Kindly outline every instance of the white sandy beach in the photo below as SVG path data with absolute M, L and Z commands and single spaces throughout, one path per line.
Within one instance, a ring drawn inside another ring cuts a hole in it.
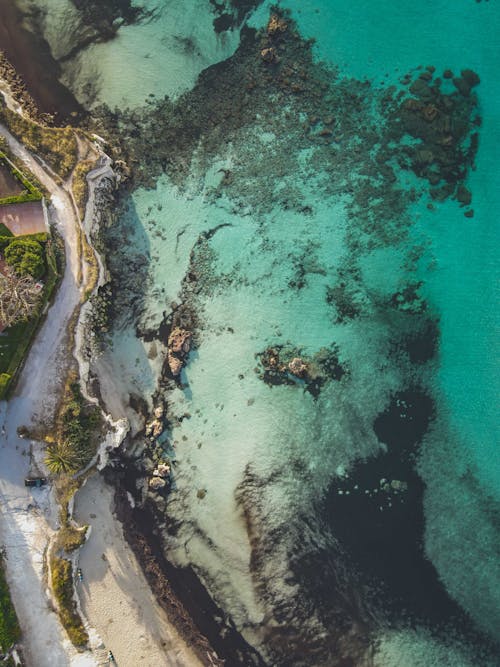
M 147 582 L 134 555 L 124 538 L 121 524 L 113 517 L 113 491 L 98 475 L 94 475 L 76 495 L 74 516 L 79 523 L 91 525 L 90 537 L 80 551 L 79 562 L 84 578 L 78 589 L 82 609 L 91 626 L 96 630 L 106 646 L 112 650 L 118 665 L 125 666 L 157 667 L 161 665 L 198 667 L 201 663 L 188 648 L 168 621 L 164 612 L 154 600 Z

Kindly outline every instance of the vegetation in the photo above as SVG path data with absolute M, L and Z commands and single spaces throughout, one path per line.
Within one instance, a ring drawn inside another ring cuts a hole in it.
M 12 267 L 18 276 L 30 276 L 36 279 L 41 278 L 45 272 L 44 250 L 41 244 L 35 240 L 18 238 L 10 243 L 5 250 L 5 260 L 8 265 Z
M 101 431 L 101 415 L 98 407 L 87 402 L 81 393 L 80 388 L 74 375 L 68 379 L 60 411 L 57 420 L 54 442 L 47 447 L 45 463 L 53 474 L 73 473 L 81 469 L 90 462 L 95 452 L 98 437 Z
M 59 614 L 62 623 L 70 639 L 75 646 L 80 647 L 85 646 L 88 641 L 88 635 L 79 616 L 74 598 L 73 577 L 73 570 L 72 563 L 68 560 L 54 555 L 51 559 L 51 576 L 52 588 L 58 604 Z
M 11 376 L 7 373 L 0 373 L 0 400 L 3 400 L 5 397 L 10 384 L 11 378 Z
M 0 198 L 0 205 L 19 203 L 30 201 L 38 201 L 44 196 L 39 187 L 24 175 L 22 171 L 18 169 L 4 151 L 0 150 L 0 165 L 4 164 L 7 166 L 15 178 L 21 183 L 25 190 L 25 191 L 17 195 L 13 195 L 8 197 Z
M 87 526 L 81 527 L 76 527 L 69 522 L 59 529 L 56 544 L 58 548 L 63 549 L 65 552 L 70 553 L 81 547 L 85 543 L 87 528 Z
M 0 274 L 0 320 L 4 327 L 9 327 L 18 322 L 26 321 L 35 316 L 41 302 L 41 291 L 36 286 L 35 280 L 29 275 L 20 275 L 11 268 L 5 268 L 4 272 Z M 23 265 L 23 270 L 27 269 L 27 265 Z M 34 256 L 33 262 L 38 261 Z M 32 269 L 36 269 L 35 264 Z
M 90 159 L 83 160 L 78 163 L 73 173 L 72 186 L 72 190 L 81 220 L 84 219 L 86 202 L 88 197 L 88 184 L 86 178 L 87 174 L 94 166 L 96 160 Z
M 15 610 L 12 603 L 4 572 L 2 556 L 0 556 L 0 652 L 7 652 L 20 638 L 21 633 Z
M 29 239 L 45 243 L 45 260 L 47 268 L 43 289 L 38 293 L 39 302 L 32 315 L 28 320 L 17 319 L 12 325 L 5 329 L 0 340 L 0 373 L 11 376 L 8 382 L 4 376 L 3 393 L 0 389 L 0 399 L 5 397 L 16 378 L 17 373 L 40 321 L 40 317 L 53 292 L 59 276 L 54 249 L 53 241 L 47 239 L 47 234 L 35 234 L 18 238 Z M 11 243 L 14 237 L 2 237 L 0 239 L 0 248 L 5 247 L 4 242 Z M 0 301 L 6 302 L 7 298 L 0 286 Z M 28 277 L 30 281 L 34 280 Z
M 0 103 L 0 121 L 7 125 L 11 132 L 17 136 L 29 150 L 39 155 L 45 160 L 50 167 L 61 179 L 66 180 L 71 174 L 78 160 L 78 149 L 75 131 L 72 127 L 58 128 L 45 127 L 12 111 Z
M 43 243 L 49 240 L 49 234 L 45 232 L 41 232 L 37 233 L 24 235 L 15 237 L 11 234 L 4 234 L 0 228 L 0 249 L 4 249 L 11 243 L 15 240 L 31 241 L 35 241 L 39 243 Z

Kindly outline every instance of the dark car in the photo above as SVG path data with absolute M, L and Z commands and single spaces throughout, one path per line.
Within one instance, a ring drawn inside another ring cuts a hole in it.
M 25 486 L 30 487 L 40 487 L 46 484 L 47 483 L 47 479 L 43 477 L 28 477 L 24 479 Z

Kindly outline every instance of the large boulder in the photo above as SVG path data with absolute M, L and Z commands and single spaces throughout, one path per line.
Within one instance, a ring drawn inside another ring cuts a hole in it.
M 191 344 L 192 334 L 190 331 L 183 329 L 179 327 L 174 327 L 171 332 L 168 339 L 168 349 L 172 352 L 178 354 L 186 354 L 189 352 Z

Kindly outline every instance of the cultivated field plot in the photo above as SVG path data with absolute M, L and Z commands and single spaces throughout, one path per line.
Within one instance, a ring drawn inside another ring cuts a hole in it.
M 43 207 L 41 201 L 28 202 L 11 204 L 0 206 L 0 223 L 6 226 L 14 236 L 48 232 L 45 222 Z

